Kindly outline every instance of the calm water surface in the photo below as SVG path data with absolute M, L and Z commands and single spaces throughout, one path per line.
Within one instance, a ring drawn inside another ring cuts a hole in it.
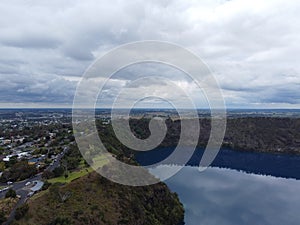
M 300 161 L 300 156 L 279 155 L 258 153 L 242 153 L 225 149 L 219 154 L 212 167 L 203 172 L 199 172 L 198 168 L 190 165 L 197 165 L 197 161 L 201 154 L 197 153 L 192 159 L 187 166 L 174 176 L 165 181 L 171 190 L 177 192 L 181 201 L 184 205 L 185 209 L 185 223 L 188 225 L 214 225 L 218 224 L 227 225 L 255 224 L 270 225 L 300 225 L 300 180 L 296 179 L 300 175 L 299 171 Z M 159 151 L 141 155 L 139 159 L 145 164 L 149 164 L 152 161 L 158 161 L 158 155 L 164 155 L 167 149 L 160 149 Z M 150 172 L 157 176 L 177 167 L 176 165 L 164 165 L 150 169 Z
M 284 225 L 282 224 L 296 225 L 300 225 L 300 216 L 299 212 L 300 204 L 300 181 L 295 179 L 277 178 L 276 177 L 250 174 L 228 169 L 210 168 L 205 171 L 200 173 L 196 167 L 184 167 L 181 171 L 171 178 L 166 181 L 171 190 L 177 192 L 181 201 L 184 205 L 185 209 L 185 221 L 187 225 L 196 225 L 236 224 L 238 225 L 245 224 Z M 161 166 L 150 171 L 157 176 L 162 172 L 175 166 Z

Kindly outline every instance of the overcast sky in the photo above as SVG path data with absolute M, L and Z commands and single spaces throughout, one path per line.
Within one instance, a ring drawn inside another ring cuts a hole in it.
M 147 40 L 160 40 L 175 43 L 188 49 L 195 53 L 210 67 L 219 83 L 228 107 L 269 108 L 287 107 L 292 108 L 300 108 L 300 1 L 274 0 L 267 1 L 245 0 L 224 1 L 220 0 L 194 1 L 181 0 L 177 1 L 158 0 L 152 1 L 141 1 L 53 0 L 49 1 L 31 0 L 2 0 L 0 4 L 0 107 L 58 107 L 71 106 L 76 86 L 83 73 L 92 62 L 113 48 L 129 42 Z M 179 72 L 172 69 L 148 64 L 141 69 L 140 65 L 120 72 L 108 85 L 99 105 L 104 107 L 123 88 L 141 75 L 141 71 L 160 77 L 166 76 L 194 97 L 197 107 L 203 106 L 203 100 L 197 88 Z M 150 91 L 161 90 L 162 83 L 152 81 Z M 172 90 L 164 89 L 168 95 L 173 95 Z M 140 90 L 136 89 L 134 93 L 138 95 Z M 179 101 L 181 96 L 176 97 Z

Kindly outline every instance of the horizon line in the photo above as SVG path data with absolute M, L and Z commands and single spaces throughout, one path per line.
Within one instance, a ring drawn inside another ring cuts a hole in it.
M 248 108 L 240 107 L 242 108 L 236 107 L 226 107 L 225 110 L 233 110 L 237 109 L 252 110 L 300 110 L 300 108 L 290 108 L 286 107 L 276 108 Z M 74 108 L 70 107 L 0 107 L 0 110 L 4 110 L 25 109 L 70 109 L 70 110 Z M 132 108 L 132 110 L 146 109 L 163 110 L 177 110 L 174 108 L 168 108 L 160 107 L 162 108 L 146 107 L 142 107 L 140 108 Z M 100 109 L 110 110 L 113 109 L 108 107 L 98 108 L 87 108 L 83 107 L 81 108 L 75 108 L 78 109 L 87 109 L 91 110 Z M 185 110 L 189 110 L 193 109 L 200 110 L 210 110 L 210 108 L 180 108 L 178 109 Z M 123 107 L 125 108 L 113 108 L 116 109 L 131 109 L 129 108 Z M 215 108 L 217 110 L 221 108 Z

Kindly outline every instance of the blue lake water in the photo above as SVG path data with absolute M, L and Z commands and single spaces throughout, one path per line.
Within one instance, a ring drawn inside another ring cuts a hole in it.
M 171 190 L 177 192 L 181 201 L 184 205 L 185 209 L 185 223 L 188 225 L 210 225 L 220 224 L 224 225 L 235 224 L 261 224 L 265 225 L 300 224 L 300 215 L 299 211 L 300 205 L 300 156 L 269 154 L 262 153 L 244 152 L 235 151 L 227 149 L 222 149 L 210 168 L 200 173 L 197 166 L 204 150 L 198 149 L 186 166 L 174 176 L 165 181 Z M 160 161 L 173 151 L 169 148 L 163 148 L 148 152 L 144 152 L 137 157 L 139 162 L 145 165 Z M 150 172 L 159 177 L 165 171 L 179 167 L 175 165 L 163 165 L 150 169 Z

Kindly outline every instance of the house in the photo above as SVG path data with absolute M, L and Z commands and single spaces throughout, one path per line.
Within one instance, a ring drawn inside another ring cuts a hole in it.
M 4 162 L 9 162 L 10 161 L 10 157 L 7 156 L 2 159 Z
M 52 138 L 56 137 L 56 133 L 49 133 L 50 138 Z
M 11 139 L 5 139 L 4 141 L 3 139 L 3 143 L 6 145 L 11 144 L 12 143 Z
M 31 155 L 27 152 L 20 152 L 22 153 L 18 153 L 18 159 L 25 158 Z
M 25 138 L 23 137 L 19 137 L 21 138 L 15 138 L 14 141 L 16 143 L 23 143 L 23 142 Z

